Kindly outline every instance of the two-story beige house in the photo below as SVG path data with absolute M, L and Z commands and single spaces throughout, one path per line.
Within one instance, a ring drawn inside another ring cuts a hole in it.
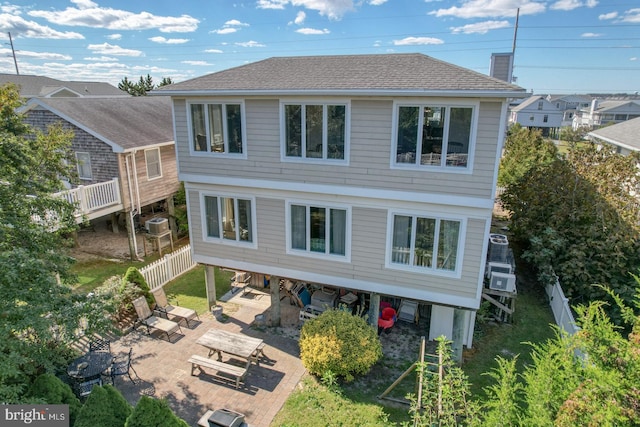
M 389 299 L 396 308 L 404 301 L 417 302 L 422 318 L 429 317 L 429 338 L 445 334 L 460 344 L 471 345 L 475 313 L 480 304 L 496 182 L 498 161 L 506 128 L 508 99 L 527 96 L 520 87 L 420 54 L 329 56 L 271 58 L 160 88 L 151 94 L 172 96 L 179 180 L 186 184 L 192 252 L 196 262 L 271 276 L 273 302 L 274 279 L 287 278 L 358 295 L 369 307 L 372 323 L 376 323 L 380 300 Z

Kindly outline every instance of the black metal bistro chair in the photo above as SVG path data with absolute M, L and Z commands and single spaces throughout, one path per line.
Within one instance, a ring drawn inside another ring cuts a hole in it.
M 111 352 L 110 345 L 110 340 L 108 340 L 100 338 L 96 338 L 89 342 L 89 351 L 92 352 L 98 351 Z
M 115 358 L 108 373 L 111 379 L 111 383 L 115 386 L 115 377 L 120 376 L 127 375 L 134 385 L 135 381 L 131 375 L 132 370 L 136 377 L 138 377 L 138 375 L 131 365 L 132 353 L 133 348 L 130 348 L 128 354 L 124 356 L 119 356 Z

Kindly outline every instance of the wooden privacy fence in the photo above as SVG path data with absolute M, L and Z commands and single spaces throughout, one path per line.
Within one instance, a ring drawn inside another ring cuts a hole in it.
M 168 254 L 156 261 L 141 269 L 140 270 L 151 290 L 161 287 L 170 281 L 195 267 L 198 264 L 192 260 L 190 245 L 187 245 L 174 252 Z

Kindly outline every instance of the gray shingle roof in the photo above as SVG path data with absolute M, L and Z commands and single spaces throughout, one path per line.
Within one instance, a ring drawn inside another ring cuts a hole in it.
M 203 76 L 182 82 L 162 87 L 153 92 L 174 94 L 185 93 L 247 92 L 333 92 L 337 93 L 354 92 L 381 94 L 388 92 L 405 92 L 409 94 L 423 93 L 427 91 L 515 92 L 525 92 L 522 88 L 488 76 L 421 54 L 384 54 L 380 55 L 310 56 L 290 57 L 276 57 Z
M 24 98 L 45 97 L 54 93 L 64 88 L 67 88 L 79 94 L 79 96 L 91 97 L 118 96 L 130 96 L 129 94 L 108 83 L 98 82 L 64 81 L 42 76 L 5 74 L 0 74 L 0 85 L 10 82 L 14 83 L 20 87 L 20 95 Z
M 40 105 L 113 146 L 116 152 L 174 141 L 173 130 L 171 100 L 167 97 L 143 97 L 109 98 L 41 98 L 31 100 L 28 104 L 28 108 Z
M 602 139 L 610 143 L 623 146 L 636 151 L 640 151 L 640 118 L 636 118 L 613 125 L 608 126 L 589 132 L 589 135 Z

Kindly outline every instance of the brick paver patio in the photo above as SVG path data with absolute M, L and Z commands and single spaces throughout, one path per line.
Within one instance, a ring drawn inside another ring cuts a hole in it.
M 209 313 L 200 316 L 200 322 L 190 329 L 182 325 L 183 336 L 174 335 L 169 343 L 166 338 L 147 335 L 145 329 L 137 329 L 112 343 L 112 353 L 123 354 L 133 348 L 132 365 L 138 375 L 134 385 L 127 376 L 116 378 L 116 386 L 133 406 L 142 395 L 166 399 L 176 414 L 192 426 L 196 426 L 199 419 L 207 410 L 224 408 L 245 414 L 247 423 L 252 427 L 268 427 L 305 372 L 299 357 L 298 342 L 294 339 L 274 334 L 271 328 L 252 326 L 256 315 L 264 314 L 269 305 L 270 295 L 255 293 L 244 296 L 239 291 L 225 308 L 226 321 L 218 321 Z M 207 371 L 191 376 L 191 364 L 186 361 L 193 354 L 207 356 L 207 349 L 194 342 L 212 327 L 263 339 L 265 343 L 264 353 L 267 358 L 263 358 L 258 365 L 252 364 L 248 371 L 244 385 L 237 390 L 233 380 L 225 381 Z M 297 324 L 298 309 L 290 305 L 286 297 L 280 302 L 284 326 Z

